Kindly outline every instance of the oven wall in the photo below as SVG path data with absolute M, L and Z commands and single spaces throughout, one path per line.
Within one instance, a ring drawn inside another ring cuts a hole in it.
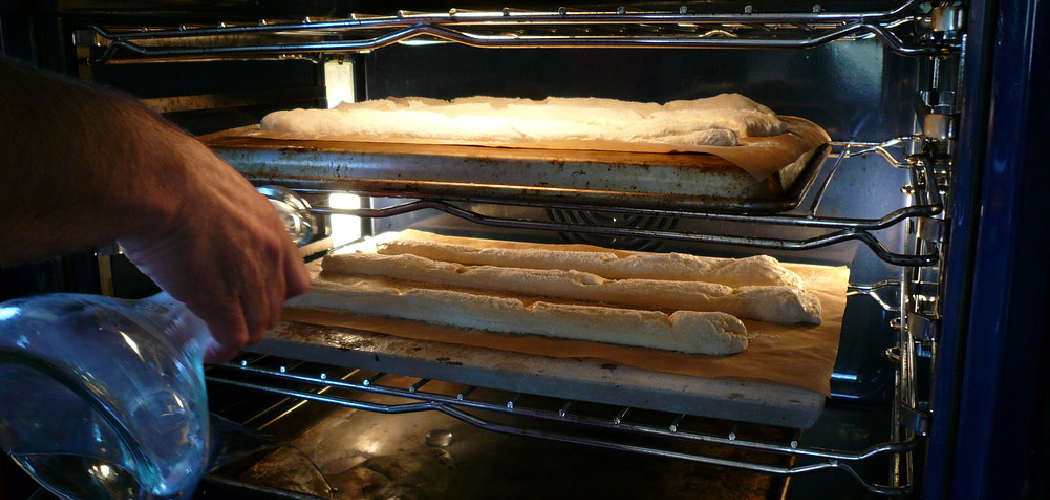
M 400 45 L 358 56 L 354 60 L 365 86 L 359 94 L 365 99 L 416 96 L 447 99 L 477 95 L 539 99 L 550 97 L 594 97 L 663 102 L 737 92 L 767 105 L 779 113 L 804 117 L 824 126 L 835 141 L 881 141 L 915 134 L 919 86 L 927 65 L 920 59 L 893 54 L 874 39 L 825 45 L 809 50 L 567 50 L 563 49 L 487 50 L 452 44 Z M 896 342 L 889 315 L 863 296 L 850 301 L 831 392 L 839 398 L 868 401 L 886 399 L 893 375 L 880 354 Z M 901 188 L 910 182 L 907 171 L 890 168 L 881 158 L 873 156 L 844 161 L 821 201 L 820 213 L 833 216 L 877 218 L 909 203 Z M 900 278 L 901 268 L 882 263 L 866 246 L 851 242 L 803 251 L 761 249 L 783 261 L 851 266 L 851 282 L 862 284 Z M 440 232 L 550 242 L 561 242 L 562 234 L 478 226 L 439 214 L 419 212 L 373 221 L 373 231 L 382 232 L 407 226 Z M 676 227 L 699 231 L 737 231 L 747 235 L 802 240 L 817 233 L 803 228 L 760 225 L 728 226 L 717 222 L 679 219 Z M 731 256 L 750 255 L 758 249 L 661 241 L 658 250 Z M 909 237 L 905 224 L 880 232 L 880 239 L 892 248 L 901 248 Z M 516 209 L 515 214 L 546 220 L 544 211 Z M 401 200 L 372 200 L 375 205 L 398 204 Z M 502 207 L 483 207 L 498 215 L 510 210 Z M 826 179 L 832 162 L 828 162 L 816 185 Z M 804 212 L 811 197 L 796 212 Z M 617 247 L 618 240 L 604 245 Z
M 824 126 L 834 140 L 878 141 L 915 133 L 919 60 L 893 54 L 875 39 L 846 43 L 831 43 L 807 50 L 662 50 L 482 49 L 453 44 L 406 45 L 392 46 L 361 56 L 366 76 L 365 96 L 370 99 L 389 97 L 421 96 L 446 99 L 476 95 L 541 99 L 548 97 L 595 97 L 655 102 L 700 98 L 725 93 L 740 93 L 768 106 L 781 114 L 804 117 Z

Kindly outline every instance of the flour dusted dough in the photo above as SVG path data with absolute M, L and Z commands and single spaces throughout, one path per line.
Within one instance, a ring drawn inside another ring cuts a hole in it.
M 444 143 L 448 142 L 497 144 L 536 143 L 570 141 L 597 142 L 606 141 L 660 144 L 682 147 L 713 146 L 738 146 L 741 138 L 774 136 L 787 132 L 787 126 L 767 107 L 738 94 L 723 94 L 715 97 L 658 104 L 591 98 L 549 98 L 541 100 L 483 97 L 460 98 L 449 101 L 416 97 L 392 98 L 354 103 L 343 103 L 331 109 L 298 109 L 271 113 L 261 120 L 261 129 L 317 136 L 352 136 L 362 140 L 388 140 L 395 138 Z
M 697 354 L 722 355 L 739 353 L 747 349 L 748 340 L 743 322 L 725 313 L 683 311 L 667 314 L 663 312 L 560 304 L 538 301 L 527 305 L 519 299 L 453 291 L 393 286 L 381 278 L 333 275 L 324 280 L 316 280 L 310 292 L 286 302 L 287 307 L 330 309 L 370 315 L 388 316 L 486 331 L 538 335 L 612 343 Z
M 820 323 L 820 304 L 815 295 L 800 289 L 786 286 L 745 287 L 735 290 L 727 286 L 696 281 L 645 279 L 607 279 L 591 273 L 572 270 L 515 268 L 488 266 L 472 266 L 438 261 L 412 254 L 385 255 L 368 253 L 344 253 L 325 256 L 322 268 L 327 272 L 391 277 L 396 279 L 463 288 L 490 290 L 569 299 L 603 302 L 622 307 L 690 311 L 719 311 L 743 318 L 782 323 Z
M 797 274 L 781 266 L 775 257 L 760 255 L 737 259 L 699 256 L 676 253 L 642 253 L 622 255 L 613 252 L 515 248 L 482 248 L 446 242 L 399 240 L 378 244 L 377 251 L 382 254 L 412 254 L 435 260 L 470 265 L 522 268 L 574 270 L 612 279 L 690 280 L 723 285 L 734 288 L 746 286 L 785 286 L 799 288 L 802 280 Z

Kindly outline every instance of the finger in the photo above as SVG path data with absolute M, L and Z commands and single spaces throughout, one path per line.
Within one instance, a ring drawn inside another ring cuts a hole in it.
M 269 330 L 275 328 L 280 319 L 282 311 L 284 299 L 286 292 L 286 278 L 283 271 L 283 262 L 278 262 L 276 268 L 273 273 L 272 283 L 264 285 L 269 295 L 270 315 L 266 329 Z
M 226 311 L 224 316 L 220 319 L 205 319 L 213 339 L 207 350 L 205 357 L 206 361 L 212 363 L 228 361 L 236 355 L 249 339 L 248 331 L 239 307 L 234 306 L 235 311 Z
M 268 327 L 269 322 L 272 315 L 271 310 L 269 296 L 269 292 L 263 289 L 250 290 L 240 295 L 240 305 L 243 312 L 248 331 L 248 336 L 247 343 L 252 344 L 256 343 L 262 339 Z
M 221 363 L 229 361 L 238 353 L 240 349 L 227 345 L 217 343 L 213 341 L 208 347 L 203 360 L 207 363 Z
M 309 289 L 311 282 L 311 278 L 297 249 L 293 253 L 286 256 L 284 267 L 284 274 L 286 287 L 284 299 L 300 295 L 304 293 Z

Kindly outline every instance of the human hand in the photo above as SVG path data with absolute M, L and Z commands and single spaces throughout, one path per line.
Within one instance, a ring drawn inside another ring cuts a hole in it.
M 0 262 L 23 260 L 78 251 L 117 240 L 123 246 L 129 258 L 158 285 L 207 323 L 215 342 L 208 351 L 208 361 L 228 360 L 246 343 L 259 341 L 267 329 L 276 325 L 285 299 L 304 292 L 310 284 L 303 262 L 272 205 L 230 166 L 216 157 L 206 146 L 127 96 L 0 58 L 0 139 L 0 226 Z M 25 233 L 40 237 L 25 239 Z
M 163 154 L 178 151 L 175 156 L 155 160 L 172 164 L 160 170 L 186 173 L 173 176 L 165 191 L 178 193 L 176 208 L 170 217 L 152 221 L 142 230 L 120 241 L 128 258 L 157 284 L 207 323 L 214 340 L 205 358 L 210 362 L 227 361 L 247 343 L 257 342 L 279 321 L 282 305 L 286 299 L 304 292 L 309 286 L 309 278 L 300 255 L 270 203 L 231 167 L 194 139 L 187 136 L 167 138 L 177 143 L 177 147 L 157 149 Z

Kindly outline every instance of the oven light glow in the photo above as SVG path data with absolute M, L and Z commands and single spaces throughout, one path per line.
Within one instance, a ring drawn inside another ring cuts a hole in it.
M 340 214 L 331 214 L 331 220 L 332 240 L 333 246 L 339 246 L 354 242 L 362 237 L 362 221 L 359 216 Z M 329 207 L 346 209 L 355 208 L 361 208 L 361 200 L 360 196 L 349 193 L 333 193 L 329 195 L 328 202 Z
M 325 62 L 324 67 L 324 77 L 326 96 L 328 107 L 332 108 L 343 102 L 351 103 L 355 101 L 353 64 L 348 61 L 333 60 Z

